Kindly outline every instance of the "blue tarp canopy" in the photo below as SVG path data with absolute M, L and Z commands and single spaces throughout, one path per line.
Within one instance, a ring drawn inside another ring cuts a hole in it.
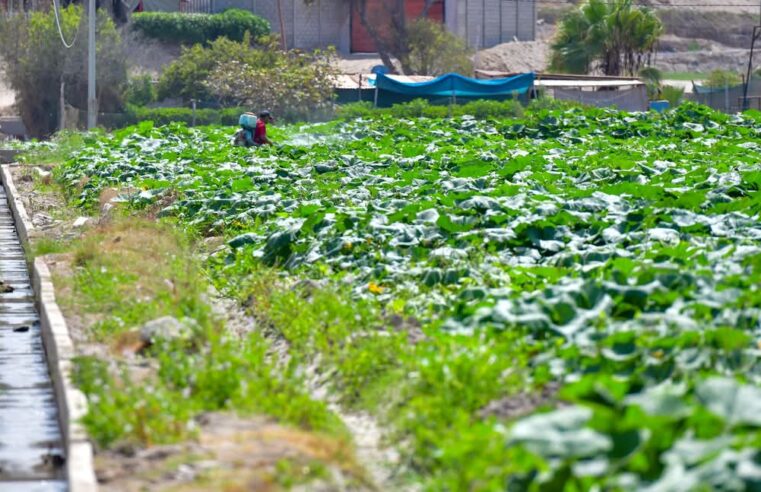
M 481 80 L 467 77 L 454 73 L 449 73 L 427 82 L 413 83 L 406 83 L 395 80 L 383 74 L 378 74 L 375 83 L 378 90 L 387 91 L 410 97 L 451 97 L 484 98 L 499 96 L 509 96 L 527 93 L 533 85 L 535 77 L 535 73 L 529 73 L 507 78 L 487 80 Z

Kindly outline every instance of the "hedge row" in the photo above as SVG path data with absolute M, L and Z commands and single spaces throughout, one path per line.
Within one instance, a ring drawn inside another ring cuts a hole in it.
M 132 28 L 146 36 L 160 41 L 186 44 L 207 43 L 222 36 L 237 41 L 243 40 L 245 32 L 249 32 L 253 40 L 272 32 L 268 21 L 247 11 L 238 9 L 231 9 L 219 14 L 152 12 L 137 13 L 132 18 Z
M 394 105 L 390 108 L 374 108 L 370 102 L 353 103 L 337 106 L 334 112 L 326 110 L 317 114 L 274 115 L 282 122 L 309 121 L 326 121 L 336 117 L 347 119 L 363 118 L 368 119 L 386 115 L 398 118 L 412 118 L 417 117 L 444 118 L 450 116 L 456 117 L 470 115 L 479 119 L 492 118 L 498 119 L 523 117 L 524 107 L 516 100 L 500 101 L 479 100 L 459 105 L 448 106 L 432 105 L 421 98 L 408 103 Z M 157 125 L 164 125 L 174 122 L 183 122 L 191 126 L 194 120 L 193 109 L 181 107 L 161 108 L 151 108 L 129 105 L 123 114 L 104 114 L 99 117 L 99 125 L 112 129 L 133 125 L 143 121 L 152 121 Z M 196 109 L 195 114 L 195 124 L 199 126 L 206 125 L 218 125 L 237 126 L 240 114 L 251 108 L 227 108 L 225 109 Z M 544 98 L 532 101 L 529 107 L 531 110 L 554 109 L 567 109 L 578 105 L 575 103 Z
M 195 117 L 192 109 L 182 107 L 160 108 L 151 108 L 129 105 L 123 114 L 99 114 L 99 125 L 109 129 L 120 128 L 136 124 L 143 121 L 152 121 L 157 125 L 164 125 L 175 122 L 183 122 L 190 126 L 195 121 L 195 125 L 220 125 L 237 126 L 240 114 L 251 109 L 239 108 L 213 109 L 195 109 Z
M 523 115 L 523 106 L 516 100 L 497 101 L 487 100 L 479 100 L 450 106 L 446 105 L 433 105 L 422 99 L 416 99 L 408 103 L 396 104 L 389 108 L 374 108 L 371 102 L 363 102 L 346 104 L 337 108 L 337 116 L 348 119 L 363 118 L 367 119 L 383 115 L 388 115 L 399 118 L 427 117 L 432 118 L 443 118 L 451 116 L 456 117 L 466 115 L 470 115 L 480 119 L 487 118 L 515 118 Z

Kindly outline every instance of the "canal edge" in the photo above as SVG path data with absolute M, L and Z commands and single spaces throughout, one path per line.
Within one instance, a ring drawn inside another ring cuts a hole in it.
M 75 355 L 73 342 L 64 318 L 55 298 L 55 292 L 50 271 L 42 258 L 36 258 L 31 266 L 31 274 L 35 300 L 39 310 L 41 330 L 49 371 L 54 385 L 60 425 L 66 451 L 66 475 L 69 492 L 97 492 L 97 483 L 93 462 L 93 447 L 80 420 L 87 414 L 87 401 L 85 395 L 73 385 L 71 377 L 72 361 Z M 29 232 L 33 227 L 13 182 L 10 165 L 5 164 L 0 167 L 0 180 L 4 186 L 19 238 L 25 251 L 29 252 Z

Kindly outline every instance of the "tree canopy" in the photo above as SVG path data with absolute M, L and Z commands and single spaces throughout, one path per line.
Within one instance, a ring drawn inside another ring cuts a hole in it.
M 660 20 L 651 9 L 633 4 L 631 0 L 586 0 L 580 7 L 567 14 L 561 21 L 557 35 L 552 45 L 551 69 L 572 73 L 602 72 L 607 75 L 636 75 L 643 66 L 648 65 L 660 35 L 663 31 L 663 26 Z

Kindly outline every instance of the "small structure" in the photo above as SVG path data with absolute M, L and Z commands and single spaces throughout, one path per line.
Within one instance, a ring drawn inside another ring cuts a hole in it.
M 646 85 L 639 78 L 538 73 L 534 85 L 535 90 L 550 95 L 555 99 L 574 101 L 581 104 L 599 107 L 614 107 L 623 111 L 646 111 L 648 107 L 648 99 Z M 513 75 L 500 72 L 477 70 L 476 74 L 478 78 L 488 79 Z
M 448 30 L 464 39 L 475 49 L 489 48 L 498 44 L 515 40 L 526 41 L 534 40 L 536 34 L 537 0 L 404 0 L 405 11 L 410 19 L 418 17 L 427 5 L 429 19 L 445 24 Z M 280 0 L 284 31 L 288 47 L 303 49 L 322 48 L 333 45 L 342 54 L 370 52 L 377 51 L 372 39 L 362 24 L 357 11 L 351 8 L 355 2 L 344 0 L 316 0 L 308 5 L 302 0 Z M 172 11 L 216 13 L 232 8 L 248 10 L 268 20 L 276 32 L 280 30 L 280 18 L 278 14 L 278 2 L 274 0 L 144 0 L 144 11 Z M 368 21 L 380 26 L 397 4 L 388 0 L 366 0 Z
M 0 133 L 15 139 L 25 140 L 28 136 L 27 130 L 22 120 L 18 117 L 0 117 Z
M 375 89 L 374 101 L 376 106 L 383 107 L 388 107 L 394 104 L 408 102 L 414 99 L 423 98 L 434 104 L 442 104 L 462 102 L 483 99 L 499 100 L 514 99 L 521 99 L 527 103 L 535 78 L 533 73 L 521 74 L 506 78 L 487 80 L 481 80 L 467 77 L 454 73 L 450 73 L 436 78 L 423 81 L 405 80 L 401 77 L 397 77 L 379 74 L 374 81 Z

